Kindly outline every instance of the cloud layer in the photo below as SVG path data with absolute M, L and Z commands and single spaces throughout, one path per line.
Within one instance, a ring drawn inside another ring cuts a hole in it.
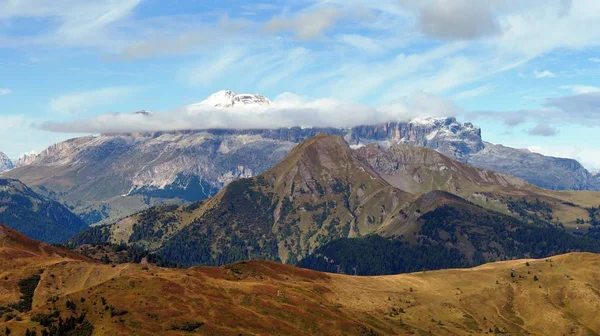
M 392 121 L 407 121 L 416 117 L 443 117 L 455 115 L 460 111 L 454 104 L 440 97 L 420 92 L 391 104 L 375 107 L 363 104 L 346 102 L 331 98 L 314 100 L 305 100 L 291 93 L 283 94 L 275 99 L 272 107 L 250 108 L 245 107 L 223 108 L 216 108 L 208 105 L 196 104 L 168 112 L 147 115 L 139 114 L 106 114 L 89 119 L 63 122 L 44 122 L 38 127 L 46 131 L 69 133 L 108 133 L 162 131 L 221 128 L 226 129 L 242 129 L 275 128 L 299 126 L 310 127 L 348 127 Z

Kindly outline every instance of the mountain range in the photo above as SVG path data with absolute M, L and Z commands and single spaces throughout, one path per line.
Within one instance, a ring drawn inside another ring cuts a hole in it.
M 16 162 L 16 168 L 4 173 L 5 177 L 19 179 L 43 195 L 63 202 L 88 223 L 109 223 L 154 205 L 181 204 L 210 198 L 234 179 L 255 176 L 275 165 L 300 142 L 321 133 L 342 136 L 354 149 L 375 143 L 383 147 L 400 144 L 431 148 L 454 160 L 517 177 L 544 188 L 559 190 L 600 190 L 600 177 L 593 176 L 575 160 L 554 158 L 484 142 L 479 128 L 470 123 L 459 123 L 455 118 L 421 118 L 406 122 L 394 122 L 349 128 L 305 128 L 297 127 L 277 129 L 230 130 L 198 130 L 118 134 L 109 134 L 76 138 L 50 146 L 39 154 L 24 156 Z M 251 108 L 255 107 L 268 108 L 275 104 L 263 96 L 222 91 L 211 96 L 199 104 L 225 108 L 240 107 Z
M 71 239 L 72 245 L 113 243 L 141 247 L 155 252 L 166 259 L 186 265 L 219 265 L 241 260 L 266 259 L 330 271 L 339 270 L 350 271 L 337 262 L 343 259 L 344 249 L 334 248 L 336 254 L 326 255 L 328 247 L 348 238 L 351 251 L 360 251 L 368 260 L 353 260 L 356 274 L 389 274 L 416 270 L 468 266 L 507 258 L 540 257 L 572 251 L 600 251 L 596 240 L 583 236 L 591 224 L 579 225 L 579 218 L 587 218 L 587 207 L 600 203 L 600 193 L 572 194 L 544 190 L 512 177 L 476 168 L 450 159 L 431 149 L 401 145 L 384 149 L 374 144 L 354 151 L 341 136 L 318 135 L 297 145 L 285 158 L 270 169 L 255 177 L 235 180 L 210 199 L 186 205 L 154 207 L 107 226 L 96 226 Z M 412 255 L 414 264 L 379 265 L 378 261 L 391 259 L 372 257 L 385 250 L 399 260 Z M 575 230 L 583 235 L 570 234 Z
M 597 317 L 598 288 L 600 284 L 597 274 L 600 256 L 588 253 L 575 253 L 539 260 L 530 259 L 505 261 L 470 269 L 458 269 L 374 277 L 359 277 L 319 272 L 266 261 L 248 261 L 217 267 L 198 267 L 187 269 L 166 269 L 147 264 L 104 264 L 70 251 L 40 243 L 0 224 L 0 273 L 3 279 L 0 294 L 0 329 L 7 335 L 176 335 L 198 334 L 205 335 L 396 335 L 414 334 L 429 335 L 468 335 L 495 334 L 518 335 L 588 335 L 600 333 L 600 322 Z

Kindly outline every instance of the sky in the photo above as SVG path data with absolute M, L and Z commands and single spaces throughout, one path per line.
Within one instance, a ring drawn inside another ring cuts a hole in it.
M 344 126 L 393 120 L 406 120 L 420 116 L 456 116 L 461 122 L 471 122 L 482 128 L 484 140 L 555 156 L 575 158 L 590 170 L 600 169 L 600 31 L 600 0 L 277 0 L 260 2 L 237 0 L 0 0 L 0 150 L 15 159 L 25 153 L 38 152 L 56 142 L 90 133 L 217 126 L 228 127 Z M 265 95 L 277 103 L 270 111 L 245 111 L 228 115 L 219 109 L 196 111 L 189 106 L 222 89 Z M 144 109 L 162 117 L 160 125 L 147 123 L 142 115 L 131 114 Z

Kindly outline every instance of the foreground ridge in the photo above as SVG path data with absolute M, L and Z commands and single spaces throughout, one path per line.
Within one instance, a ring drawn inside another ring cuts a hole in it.
M 600 324 L 595 313 L 600 300 L 600 281 L 596 273 L 600 263 L 600 255 L 585 253 L 573 253 L 540 260 L 517 260 L 493 263 L 470 269 L 458 269 L 374 277 L 358 277 L 317 272 L 267 261 L 240 262 L 222 267 L 199 267 L 188 269 L 169 269 L 140 264 L 106 265 L 89 261 L 70 252 L 55 248 L 34 254 L 42 245 L 0 225 L 0 275 L 4 278 L 0 302 L 2 318 L 0 330 L 10 330 L 13 335 L 23 335 L 28 330 L 58 330 L 76 332 L 80 335 L 115 334 L 179 335 L 185 332 L 219 335 L 260 334 L 299 335 L 313 334 L 328 335 L 398 335 L 413 334 L 436 335 L 461 335 L 493 333 L 544 335 L 557 334 L 585 335 L 600 332 Z

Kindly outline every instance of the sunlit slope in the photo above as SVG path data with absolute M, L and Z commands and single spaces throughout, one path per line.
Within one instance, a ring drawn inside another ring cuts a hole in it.
M 12 258 L 3 258 L 0 267 L 0 304 L 3 308 L 0 330 L 10 329 L 13 335 L 23 335 L 27 329 L 41 332 L 73 317 L 73 329 L 82 335 L 183 335 L 192 332 L 201 335 L 438 335 L 480 335 L 495 331 L 513 335 L 594 335 L 600 333 L 600 322 L 597 318 L 600 301 L 599 255 L 583 253 L 566 254 L 543 260 L 520 260 L 494 263 L 475 268 L 374 277 L 359 277 L 322 273 L 266 261 L 243 262 L 223 267 L 205 267 L 189 269 L 166 269 L 149 266 L 128 264 L 115 266 L 92 263 L 72 253 L 44 246 L 3 228 L 0 251 L 5 255 L 9 250 Z M 19 281 L 37 275 L 40 279 L 32 290 L 31 306 L 20 311 L 9 307 L 23 299 Z

